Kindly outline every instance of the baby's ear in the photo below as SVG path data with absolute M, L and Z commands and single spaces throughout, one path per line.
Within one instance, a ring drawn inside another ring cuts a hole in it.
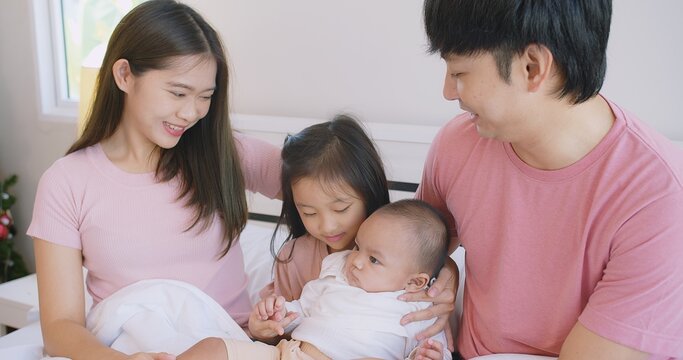
M 408 281 L 404 289 L 405 291 L 410 293 L 412 292 L 416 292 L 424 290 L 429 282 L 430 278 L 428 274 L 424 273 L 418 273 L 410 276 Z

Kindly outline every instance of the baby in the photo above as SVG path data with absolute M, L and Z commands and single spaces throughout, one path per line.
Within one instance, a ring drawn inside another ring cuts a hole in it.
M 434 319 L 400 325 L 400 318 L 407 313 L 427 308 L 431 302 L 406 302 L 396 299 L 401 293 L 423 291 L 444 264 L 448 238 L 446 227 L 439 214 L 426 203 L 416 200 L 401 200 L 382 207 L 365 220 L 358 230 L 355 249 L 331 254 L 324 259 L 319 278 L 306 284 L 299 300 L 286 303 L 282 297 L 272 296 L 264 299 L 255 306 L 249 321 L 249 330 L 256 339 L 268 341 L 291 331 L 291 340 L 283 340 L 276 346 L 232 340 L 205 339 L 178 357 L 178 359 L 263 359 L 350 359 L 365 358 L 398 359 L 413 358 L 418 348 L 423 358 L 438 359 L 451 359 L 451 353 L 441 351 L 446 338 L 443 332 L 422 343 L 417 342 L 415 335 L 433 323 Z

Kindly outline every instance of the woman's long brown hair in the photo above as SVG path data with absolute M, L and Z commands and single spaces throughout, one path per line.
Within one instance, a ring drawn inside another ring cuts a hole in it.
M 128 59 L 133 75 L 138 76 L 147 71 L 164 69 L 173 65 L 173 59 L 179 56 L 202 55 L 213 58 L 217 62 L 216 86 L 208 113 L 202 120 L 185 132 L 176 146 L 170 149 L 159 148 L 160 157 L 156 169 L 157 181 L 164 182 L 176 178 L 180 180 L 178 199 L 195 210 L 195 217 L 187 230 L 199 225 L 202 232 L 212 224 L 217 213 L 224 226 L 223 241 L 225 245 L 220 257 L 225 255 L 246 224 L 247 218 L 247 207 L 244 180 L 228 115 L 228 64 L 219 36 L 211 26 L 192 8 L 172 0 L 152 0 L 139 5 L 126 15 L 116 27 L 109 42 L 102 66 L 99 72 L 93 104 L 82 135 L 68 150 L 68 154 L 93 145 L 112 136 L 121 122 L 124 104 L 124 94 L 116 85 L 112 72 L 113 64 L 119 59 Z

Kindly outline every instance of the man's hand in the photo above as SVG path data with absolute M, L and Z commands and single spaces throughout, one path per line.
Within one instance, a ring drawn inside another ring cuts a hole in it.
M 404 316 L 401 320 L 401 324 L 404 325 L 411 322 L 437 318 L 436 322 L 431 326 L 421 332 L 417 336 L 417 340 L 420 341 L 427 339 L 437 334 L 443 329 L 446 334 L 447 344 L 448 350 L 453 351 L 454 345 L 452 333 L 449 322 L 449 318 L 455 309 L 455 303 L 456 295 L 459 284 L 459 271 L 455 262 L 448 256 L 446 263 L 439 273 L 435 282 L 425 291 L 404 294 L 399 297 L 400 300 L 409 301 L 424 301 L 433 302 L 434 304 L 428 308 L 423 310 L 410 313 Z

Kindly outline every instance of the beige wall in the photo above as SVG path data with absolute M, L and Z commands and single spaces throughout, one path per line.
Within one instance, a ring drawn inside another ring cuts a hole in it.
M 3 178 L 9 174 L 17 174 L 20 182 L 12 189 L 18 200 L 12 209 L 18 229 L 18 235 L 15 240 L 17 248 L 22 252 L 32 270 L 34 266 L 31 240 L 24 235 L 31 218 L 35 190 L 40 176 L 47 167 L 64 153 L 75 137 L 75 125 L 66 123 L 45 122 L 40 120 L 37 97 L 38 93 L 33 44 L 33 34 L 30 2 L 26 0 L 3 0 L 0 12 L 0 175 Z
M 443 65 L 437 56 L 427 57 L 419 10 L 421 1 L 367 0 L 330 1 L 306 0 L 284 2 L 277 0 L 186 0 L 209 18 L 222 34 L 234 66 L 233 108 L 238 112 L 325 119 L 338 110 L 353 111 L 367 121 L 409 124 L 441 125 L 457 112 L 457 105 L 440 99 Z M 0 21 L 0 176 L 16 173 L 21 178 L 14 190 L 19 202 L 13 208 L 19 232 L 16 243 L 33 269 L 32 243 L 23 235 L 30 221 L 35 191 L 40 174 L 63 153 L 74 139 L 75 125 L 45 121 L 39 114 L 30 0 L 2 0 Z M 660 0 L 654 4 L 637 0 L 614 0 L 614 18 L 610 43 L 608 75 L 603 93 L 640 116 L 646 122 L 673 139 L 683 140 L 683 125 L 677 105 L 683 98 L 683 74 L 678 63 L 683 56 L 683 24 L 677 18 L 683 11 L 683 0 Z

